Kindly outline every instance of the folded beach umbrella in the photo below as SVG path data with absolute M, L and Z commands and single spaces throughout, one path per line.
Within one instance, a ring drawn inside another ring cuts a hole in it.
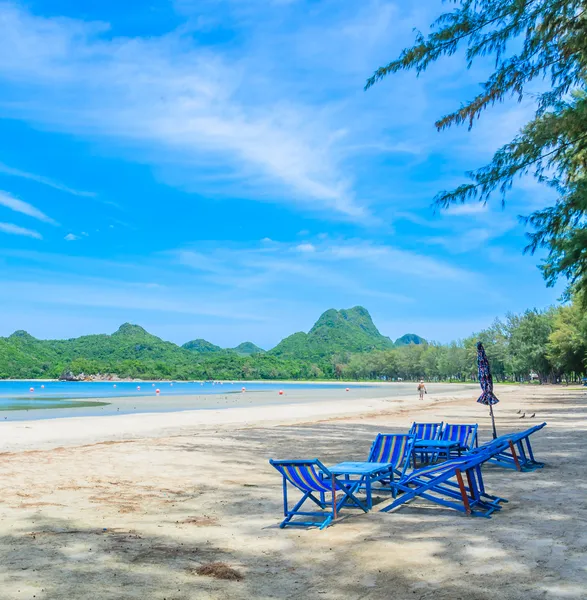
M 477 342 L 477 356 L 479 383 L 482 390 L 482 393 L 477 402 L 489 406 L 490 415 L 492 420 L 493 434 L 493 439 L 497 438 L 493 409 L 493 405 L 499 402 L 498 398 L 493 394 L 493 381 L 489 364 L 484 348 L 481 342 Z

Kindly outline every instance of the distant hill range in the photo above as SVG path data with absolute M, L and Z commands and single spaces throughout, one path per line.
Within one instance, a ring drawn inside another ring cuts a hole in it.
M 418 345 L 427 343 L 425 339 L 415 334 L 405 334 L 399 338 L 395 342 L 395 347 L 400 346 L 412 344 Z
M 329 360 L 336 355 L 384 350 L 403 345 L 425 343 L 424 339 L 414 334 L 406 334 L 394 342 L 380 333 L 366 308 L 358 306 L 347 310 L 330 309 L 323 313 L 308 333 L 299 332 L 289 336 L 268 352 L 251 342 L 244 342 L 233 348 L 222 348 L 203 339 L 195 339 L 180 346 L 163 340 L 137 325 L 125 323 L 112 335 L 101 334 L 84 336 L 66 340 L 39 340 L 24 331 L 17 331 L 5 339 L 0 336 L 0 378 L 54 377 L 63 372 L 122 373 L 148 377 L 206 377 L 239 376 L 239 360 L 256 359 L 262 367 L 260 376 L 268 378 L 282 374 L 278 367 L 285 361 L 296 362 L 300 365 Z
M 242 356 L 247 356 L 255 354 L 261 354 L 266 351 L 251 342 L 244 342 L 233 348 L 222 348 L 202 339 L 197 339 L 188 342 L 182 345 L 183 348 L 192 352 L 201 353 L 235 353 Z

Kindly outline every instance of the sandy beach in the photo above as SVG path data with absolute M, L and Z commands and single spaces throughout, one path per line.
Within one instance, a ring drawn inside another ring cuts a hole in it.
M 534 473 L 519 473 L 495 467 L 486 468 L 487 489 L 510 500 L 492 519 L 469 518 L 420 501 L 391 514 L 378 512 L 388 499 L 367 515 L 349 511 L 327 530 L 281 530 L 281 479 L 268 463 L 268 458 L 319 457 L 325 464 L 364 459 L 377 432 L 405 432 L 414 419 L 479 423 L 482 442 L 491 436 L 487 408 L 477 404 L 478 387 L 459 389 L 446 386 L 433 390 L 422 403 L 414 395 L 389 397 L 377 391 L 346 396 L 326 390 L 314 390 L 313 401 L 167 413 L 74 418 L 0 423 L 0 599 L 105 599 L 135 598 L 159 600 L 278 598 L 339 598 L 492 599 L 584 598 L 586 593 L 587 509 L 584 452 L 587 423 L 587 391 L 535 386 L 498 386 L 497 426 L 500 434 L 544 421 L 549 425 L 533 439 L 536 456 L 548 466 Z M 241 579 L 225 580 L 197 572 L 211 563 L 224 563 Z M 519 409 L 536 418 L 519 420 Z

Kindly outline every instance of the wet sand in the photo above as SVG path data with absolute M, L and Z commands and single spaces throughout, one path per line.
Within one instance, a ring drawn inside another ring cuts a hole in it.
M 375 510 L 365 515 L 351 511 L 328 530 L 280 530 L 281 480 L 267 462 L 270 457 L 319 457 L 327 464 L 366 457 L 373 437 L 380 431 L 404 432 L 413 419 L 479 423 L 481 440 L 490 439 L 490 425 L 486 408 L 475 403 L 477 389 L 454 391 L 448 388 L 419 402 L 417 398 L 316 398 L 316 402 L 149 415 L 68 419 L 0 424 L 0 485 L 0 598 L 105 599 L 134 598 L 161 600 L 280 598 L 374 598 L 464 600 L 584 598 L 587 587 L 587 508 L 584 452 L 587 427 L 587 395 L 584 390 L 509 386 L 496 390 L 502 401 L 496 408 L 499 432 L 515 430 L 546 420 L 549 424 L 534 440 L 535 454 L 548 465 L 535 473 L 519 473 L 494 467 L 486 468 L 487 489 L 510 500 L 492 519 L 469 518 L 424 502 L 417 502 L 390 515 Z M 197 573 L 201 566 L 222 562 L 242 576 L 242 580 L 224 580 Z M 519 420 L 519 409 L 536 418 Z

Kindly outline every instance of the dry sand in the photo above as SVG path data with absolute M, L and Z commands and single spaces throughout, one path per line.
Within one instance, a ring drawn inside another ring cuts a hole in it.
M 327 530 L 278 529 L 282 509 L 280 477 L 267 463 L 269 457 L 319 457 L 327 464 L 366 457 L 372 440 L 378 431 L 404 432 L 413 419 L 479 423 L 482 441 L 490 437 L 486 408 L 475 403 L 476 390 L 452 392 L 450 387 L 428 396 L 423 404 L 413 398 L 388 402 L 381 398 L 326 400 L 294 405 L 187 412 L 173 414 L 64 419 L 0 424 L 0 599 L 118 599 L 165 600 L 277 598 L 372 598 L 466 600 L 561 598 L 587 598 L 587 520 L 585 438 L 587 427 L 587 396 L 586 391 L 544 387 L 504 387 L 497 392 L 503 402 L 496 407 L 499 432 L 521 429 L 533 423 L 548 421 L 548 427 L 534 437 L 536 457 L 548 464 L 543 470 L 523 474 L 490 466 L 486 470 L 487 489 L 510 500 L 492 519 L 470 518 L 419 501 L 392 514 L 350 512 Z M 519 420 L 517 410 L 521 408 L 536 418 Z

